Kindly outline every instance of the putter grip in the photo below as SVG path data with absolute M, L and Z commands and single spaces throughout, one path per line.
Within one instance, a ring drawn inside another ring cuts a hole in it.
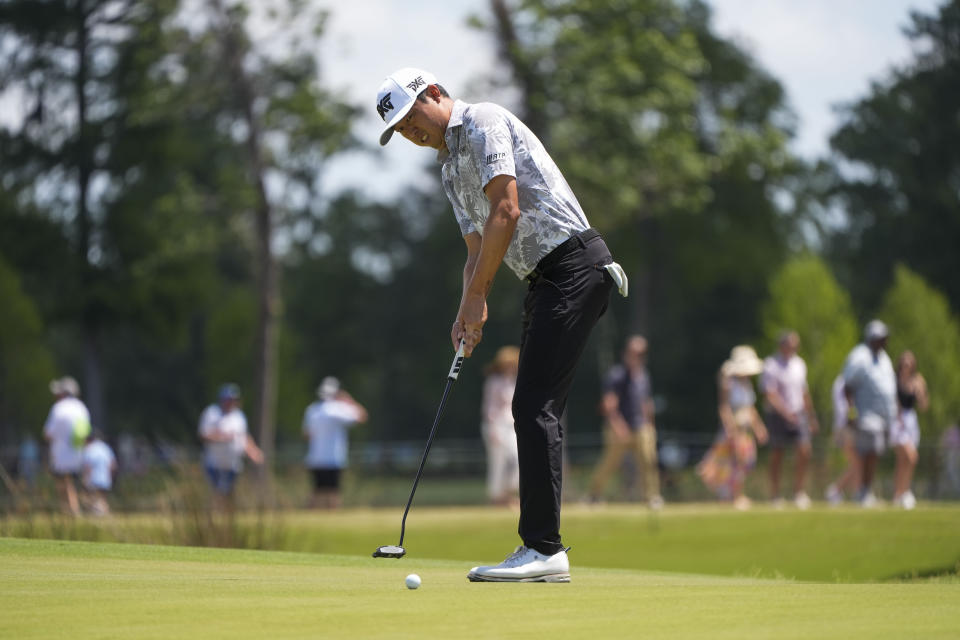
M 455 381 L 457 379 L 464 359 L 464 353 L 465 341 L 461 339 L 460 345 L 457 351 L 447 378 Z

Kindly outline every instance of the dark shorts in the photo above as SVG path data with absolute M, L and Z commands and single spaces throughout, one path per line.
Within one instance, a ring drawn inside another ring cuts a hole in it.
M 232 470 L 216 469 L 209 466 L 205 468 L 209 482 L 214 491 L 222 495 L 229 495 L 232 491 L 238 475 L 236 471 Z
M 313 481 L 313 485 L 315 489 L 339 489 L 342 470 L 341 468 L 315 468 L 311 470 Z
M 810 432 L 805 418 L 801 417 L 799 425 L 790 423 L 786 420 L 776 411 L 768 411 L 764 417 L 769 436 L 769 447 L 779 449 L 810 443 Z
M 52 472 L 55 478 L 60 479 L 67 479 L 69 478 L 75 481 L 80 481 L 80 477 L 81 475 L 79 471 L 74 472 Z

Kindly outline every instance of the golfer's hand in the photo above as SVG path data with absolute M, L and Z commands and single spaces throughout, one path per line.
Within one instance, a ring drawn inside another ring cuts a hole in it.
M 479 344 L 482 338 L 482 329 L 487 319 L 487 306 L 484 297 L 479 295 L 468 295 L 465 299 L 458 318 L 462 325 L 462 333 L 461 337 L 465 343 L 464 350 L 464 355 L 469 358 L 474 348 Z M 460 344 L 456 340 L 454 345 Z
M 463 325 L 461 319 L 459 317 L 454 322 L 451 331 L 451 339 L 454 350 L 458 350 L 462 339 L 463 339 L 464 331 Z

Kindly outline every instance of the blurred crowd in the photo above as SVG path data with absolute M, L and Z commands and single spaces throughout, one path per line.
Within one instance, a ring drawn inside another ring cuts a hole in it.
M 735 345 L 716 375 L 718 430 L 714 441 L 696 466 L 696 473 L 709 490 L 738 509 L 749 509 L 753 503 L 746 490 L 760 447 L 768 448 L 766 498 L 773 507 L 807 509 L 813 503 L 808 491 L 813 436 L 822 430 L 811 398 L 799 335 L 788 329 L 778 337 L 776 350 L 762 360 L 750 345 Z M 826 488 L 823 498 L 832 506 L 850 500 L 864 507 L 878 506 L 888 498 L 892 505 L 909 511 L 917 506 L 913 485 L 921 434 L 919 417 L 930 405 L 927 383 L 911 350 L 898 354 L 895 363 L 886 351 L 889 328 L 875 319 L 865 326 L 862 342 L 852 348 L 833 384 L 829 444 L 846 465 Z M 42 432 L 47 446 L 46 457 L 35 439 L 27 436 L 19 446 L 16 482 L 4 472 L 5 483 L 33 487 L 45 456 L 64 513 L 102 515 L 110 513 L 110 492 L 119 469 L 136 475 L 147 465 L 146 444 L 126 434 L 116 439 L 117 454 L 92 424 L 76 379 L 66 376 L 49 383 L 54 400 Z M 622 472 L 627 496 L 658 510 L 663 504 L 654 394 L 647 363 L 648 341 L 641 335 L 631 335 L 624 342 L 621 360 L 606 373 L 598 405 L 602 420 L 602 449 L 587 483 L 585 501 L 591 505 L 604 502 L 612 476 Z M 342 477 L 349 463 L 349 429 L 368 420 L 368 411 L 341 386 L 338 379 L 329 375 L 317 386 L 317 399 L 304 410 L 302 429 L 306 454 L 303 463 L 311 482 L 308 507 L 334 510 L 341 505 Z M 486 453 L 486 492 L 490 504 L 517 508 L 519 483 L 517 441 L 514 431 L 512 405 L 520 349 L 504 345 L 486 366 L 480 413 L 480 432 Z M 214 401 L 200 413 L 197 435 L 203 447 L 203 468 L 214 509 L 233 512 L 236 482 L 246 460 L 262 465 L 264 455 L 249 432 L 238 385 L 222 384 Z M 938 443 L 946 492 L 960 496 L 960 424 L 946 428 Z M 886 497 L 876 483 L 878 461 L 892 452 L 892 489 Z M 792 474 L 783 481 L 786 457 L 792 453 Z
M 741 510 L 752 506 L 745 492 L 745 479 L 757 460 L 757 444 L 769 446 L 769 498 L 777 508 L 786 504 L 781 492 L 781 472 L 785 451 L 794 450 L 792 499 L 798 509 L 808 509 L 812 502 L 805 488 L 811 453 L 811 436 L 820 429 L 808 387 L 806 364 L 799 354 L 800 340 L 795 331 L 784 331 L 779 338 L 777 351 L 762 361 L 751 346 L 737 345 L 720 368 L 718 411 L 721 427 L 715 443 L 698 466 L 698 473 L 708 487 Z M 832 505 L 849 498 L 868 508 L 880 503 L 874 488 L 878 459 L 890 449 L 895 457 L 892 504 L 910 511 L 918 504 L 912 488 L 920 438 L 918 414 L 930 406 L 926 381 L 919 371 L 915 356 L 909 349 L 900 354 L 895 367 L 886 351 L 889 328 L 879 319 L 866 324 L 862 341 L 851 350 L 833 385 L 832 444 L 843 453 L 847 468 L 826 488 L 825 499 Z M 753 379 L 758 376 L 761 401 L 759 410 Z M 948 451 L 957 426 L 945 433 Z

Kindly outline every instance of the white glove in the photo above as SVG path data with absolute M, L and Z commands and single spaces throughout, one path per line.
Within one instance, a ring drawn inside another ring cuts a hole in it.
M 627 297 L 628 293 L 628 279 L 622 267 L 617 262 L 612 262 L 604 267 L 606 270 L 614 280 L 617 285 L 619 293 L 624 297 Z

